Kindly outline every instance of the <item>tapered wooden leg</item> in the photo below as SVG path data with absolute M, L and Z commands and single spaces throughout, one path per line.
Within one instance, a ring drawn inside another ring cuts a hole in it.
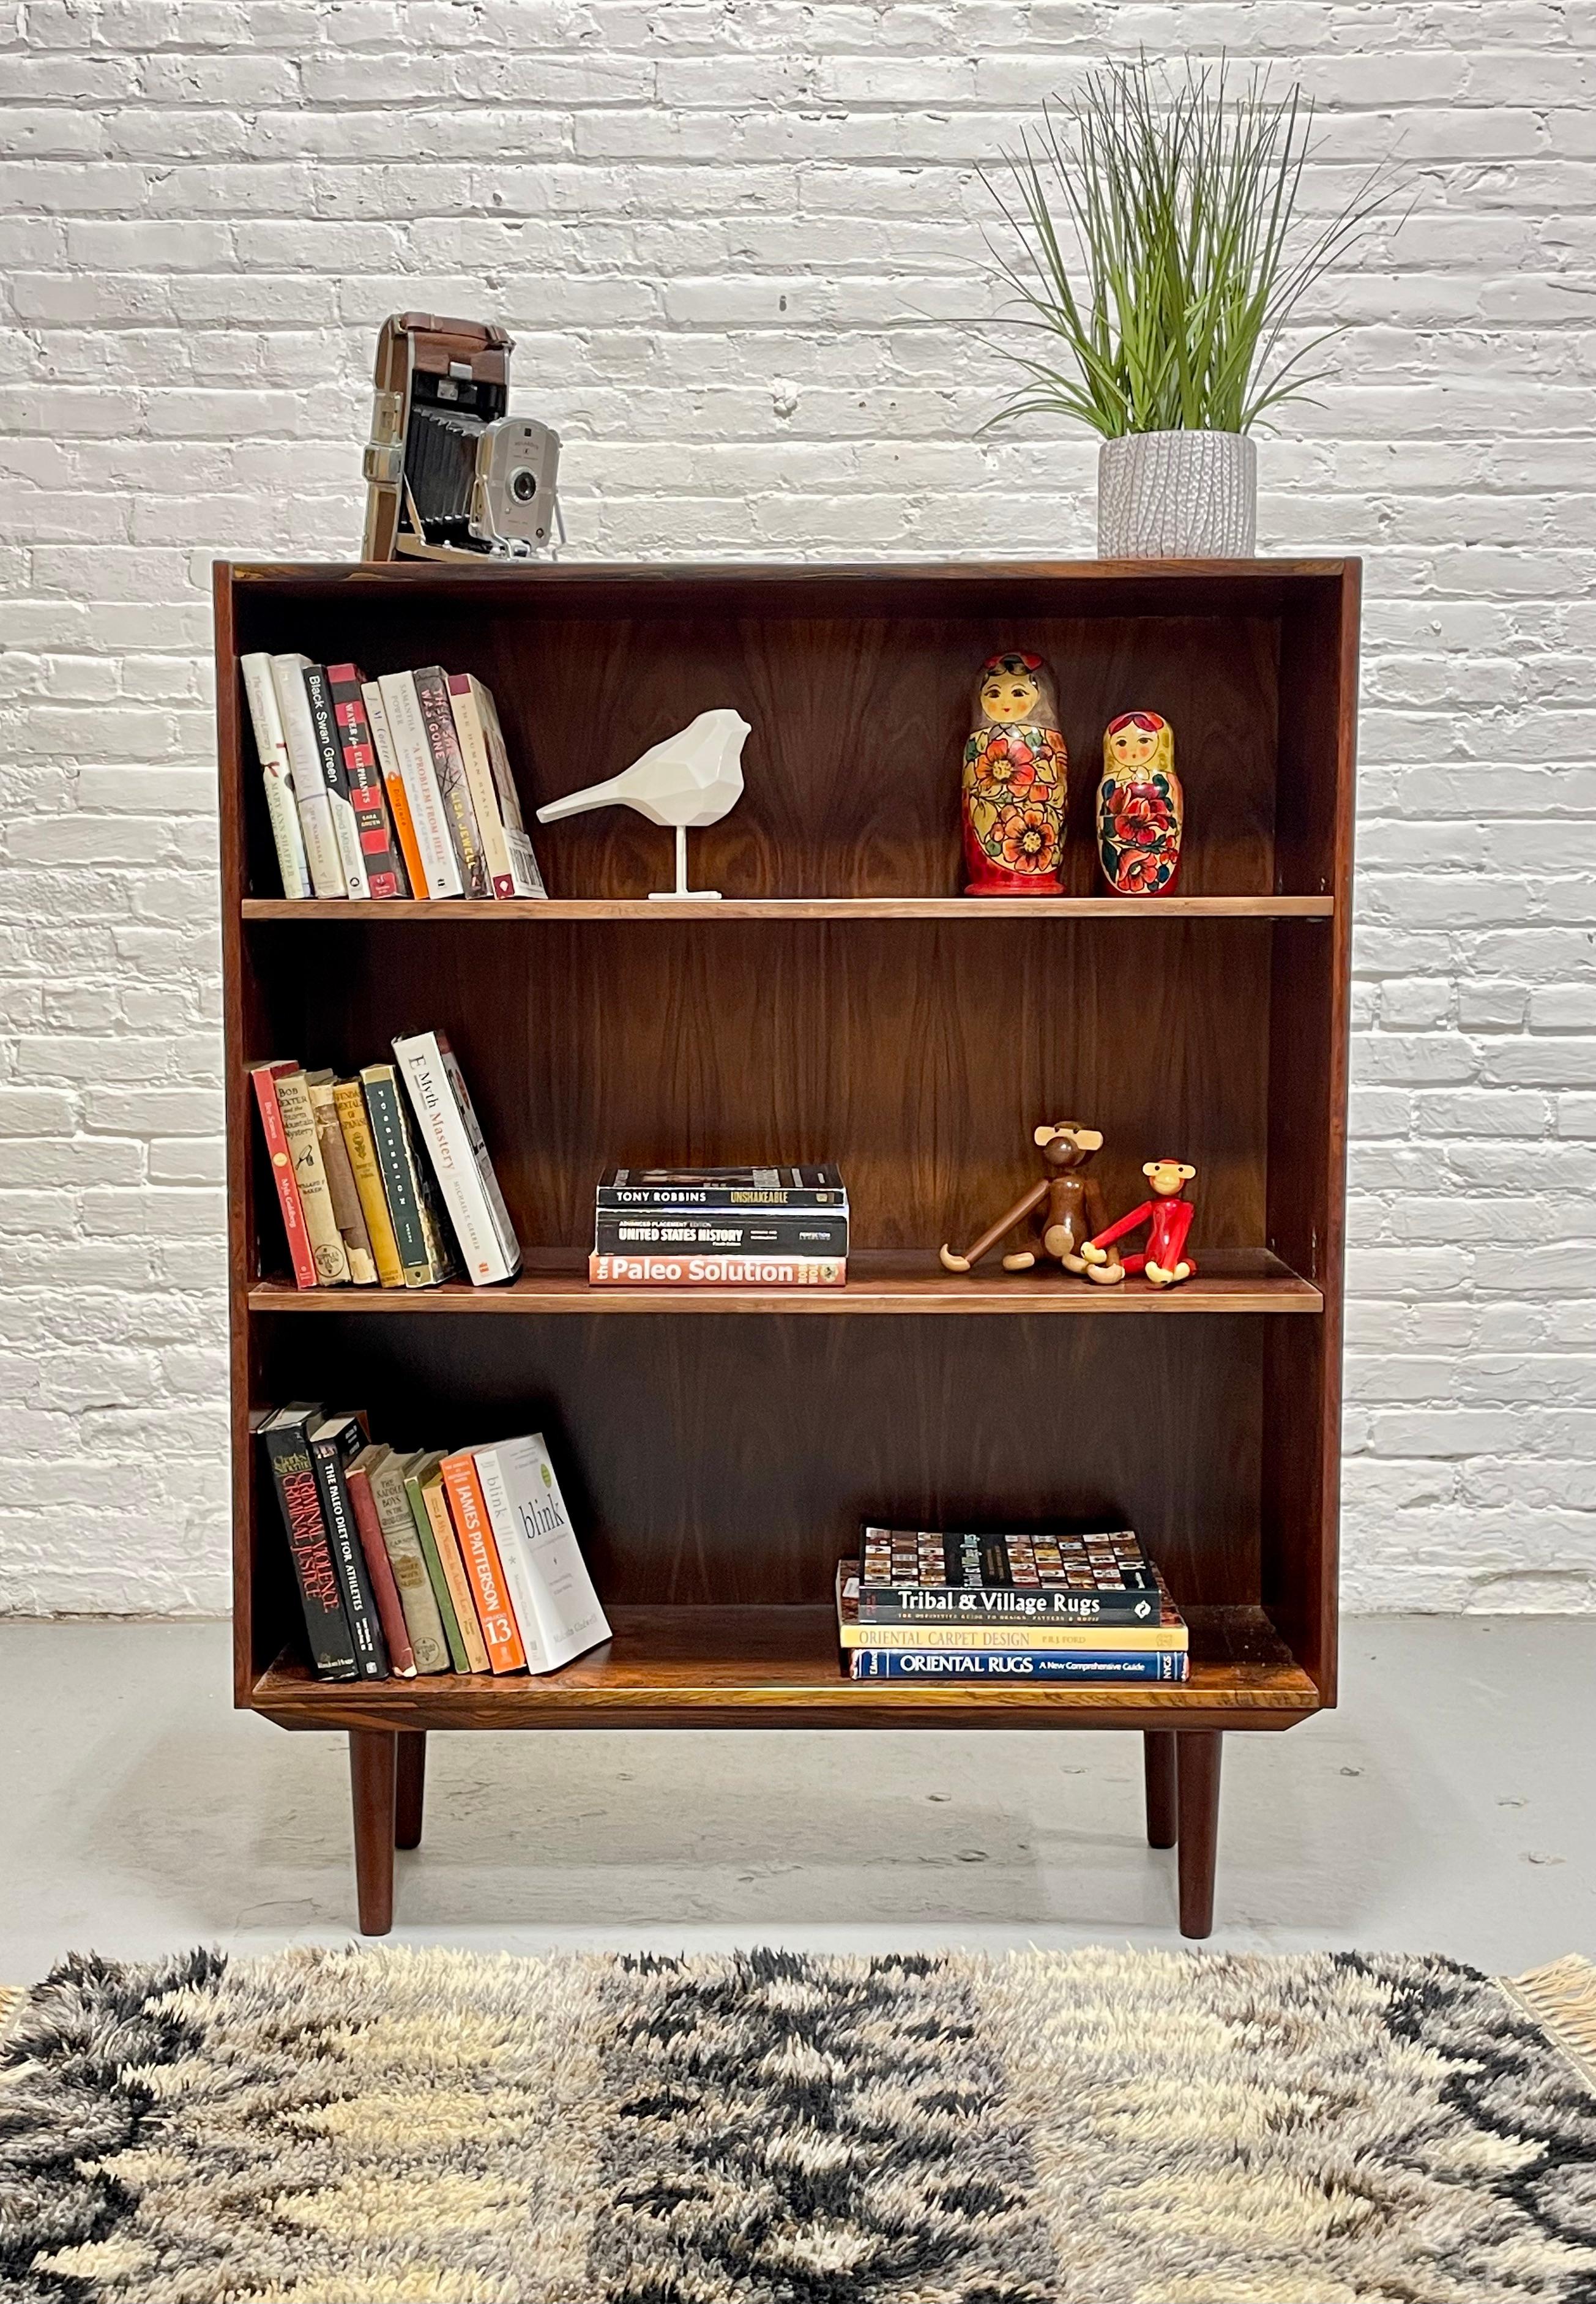
M 426 1732 L 399 1732 L 397 1735 L 395 1842 L 397 1849 L 414 1849 L 422 1838 L 426 1754 Z
M 360 1930 L 366 1936 L 386 1935 L 392 1927 L 395 1803 L 396 1737 L 391 1731 L 350 1731 L 349 1741 Z
M 1147 1836 L 1150 1846 L 1165 1850 L 1177 1844 L 1176 1740 L 1175 1732 L 1144 1732 L 1144 1766 Z
M 1181 1933 L 1188 1937 L 1205 1938 L 1212 1928 L 1222 1741 L 1219 1732 L 1181 1732 L 1178 1735 L 1178 1878 Z

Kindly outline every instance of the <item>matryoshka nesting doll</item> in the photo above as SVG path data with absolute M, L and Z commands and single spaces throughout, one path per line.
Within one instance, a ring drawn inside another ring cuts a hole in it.
M 1178 873 L 1184 821 L 1184 795 L 1174 765 L 1174 739 L 1172 726 L 1157 713 L 1137 709 L 1112 720 L 1104 737 L 1104 772 L 1099 792 L 1097 821 L 1099 863 L 1109 888 L 1116 894 L 1153 896 L 1172 892 Z
M 977 723 L 964 748 L 963 773 L 964 844 L 970 894 L 1052 895 L 1063 893 L 1057 872 L 1064 842 L 1067 756 L 1045 668 L 1039 656 L 1016 650 L 993 656 L 984 667 L 976 699 Z

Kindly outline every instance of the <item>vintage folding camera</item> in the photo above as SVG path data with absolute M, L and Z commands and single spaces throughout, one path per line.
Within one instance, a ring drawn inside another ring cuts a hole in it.
M 378 349 L 371 437 L 363 457 L 368 501 L 363 552 L 366 558 L 526 555 L 549 546 L 560 530 L 557 501 L 558 436 L 534 419 L 507 414 L 510 337 L 501 327 L 418 313 L 393 315 L 384 325 Z

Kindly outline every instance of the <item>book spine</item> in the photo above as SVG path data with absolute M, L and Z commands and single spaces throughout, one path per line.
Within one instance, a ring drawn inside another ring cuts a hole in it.
M 452 1593 L 434 1531 L 421 1478 L 406 1478 L 405 1495 L 430 1583 L 452 1668 L 456 1673 L 466 1674 L 471 1669 L 455 1611 Z
M 406 1287 L 431 1286 L 446 1275 L 449 1265 L 427 1216 L 420 1177 L 405 1118 L 403 1099 L 395 1066 L 366 1066 L 361 1075 L 376 1154 L 393 1222 Z
M 415 1115 L 416 1132 L 428 1154 L 470 1277 L 480 1286 L 508 1278 L 520 1267 L 520 1252 L 463 1079 L 441 1036 L 425 1033 L 395 1039 L 392 1046 Z
M 601 1182 L 595 1190 L 595 1209 L 624 1214 L 670 1213 L 702 1220 L 726 1216 L 745 1222 L 763 1212 L 822 1211 L 845 1217 L 848 1212 L 847 1193 L 826 1188 L 778 1187 L 757 1190 L 721 1185 L 716 1188 L 675 1185 L 619 1185 Z
M 348 1257 L 334 1216 L 308 1084 L 302 1072 L 296 1069 L 281 1074 L 276 1082 L 278 1105 L 319 1284 L 329 1285 L 349 1281 Z
M 307 663 L 302 675 L 344 881 L 345 893 L 352 899 L 369 899 L 371 893 L 325 669 Z
M 400 1461 L 389 1454 L 368 1474 L 378 1527 L 397 1594 L 418 1673 L 427 1675 L 450 1672 L 451 1657 L 427 1559 L 412 1511 Z
M 376 1285 L 378 1276 L 370 1240 L 336 1109 L 333 1083 L 308 1080 L 308 1092 L 316 1126 L 332 1214 L 345 1251 L 351 1282 L 358 1285 Z
M 771 1287 L 812 1285 L 840 1286 L 845 1283 L 846 1267 L 844 1259 L 768 1255 L 704 1255 L 690 1253 L 675 1256 L 632 1253 L 625 1256 L 596 1252 L 590 1257 L 589 1283 L 599 1286 Z
M 848 1219 L 826 1214 L 760 1216 L 740 1213 L 717 1216 L 624 1214 L 599 1210 L 595 1220 L 594 1251 L 603 1253 L 704 1251 L 762 1255 L 796 1254 L 845 1259 L 848 1250 Z
M 521 894 L 501 815 L 481 720 L 475 701 L 470 675 L 446 675 L 446 690 L 470 800 L 493 896 L 506 900 Z
M 987 1626 L 1006 1622 L 1091 1631 L 1125 1627 L 1158 1627 L 1161 1619 L 1161 1602 L 1157 1593 L 1130 1591 L 1096 1594 L 995 1588 L 969 1593 L 890 1587 L 860 1589 L 857 1612 L 862 1623 L 948 1627 Z
M 365 1223 L 378 1281 L 385 1287 L 403 1287 L 404 1275 L 360 1082 L 352 1080 L 335 1083 L 333 1099 L 351 1171 Z
M 402 857 L 395 844 L 373 738 L 367 716 L 361 674 L 352 664 L 327 667 L 327 682 L 370 894 L 374 900 L 397 899 L 408 894 Z
M 417 1662 L 371 1489 L 369 1472 L 364 1467 L 353 1466 L 348 1471 L 346 1485 L 358 1534 L 386 1642 L 391 1673 L 398 1678 L 416 1677 Z
M 314 1288 L 318 1277 L 295 1179 L 293 1157 L 283 1125 L 276 1085 L 279 1073 L 293 1067 L 251 1066 L 250 1077 L 287 1241 L 290 1260 L 297 1288 Z
M 1100 1653 L 1090 1656 L 1061 1652 L 1006 1651 L 889 1650 L 862 1648 L 848 1651 L 849 1675 L 855 1679 L 913 1679 L 921 1681 L 978 1677 L 1019 1681 L 1048 1681 L 1103 1685 L 1126 1681 L 1184 1682 L 1188 1677 L 1188 1661 L 1184 1653 Z
M 385 705 L 391 738 L 401 768 L 423 868 L 423 877 L 414 893 L 436 899 L 461 896 L 463 885 L 412 673 L 383 674 L 378 684 Z
M 362 682 L 361 694 L 396 840 L 402 856 L 409 894 L 413 898 L 425 898 L 429 894 L 426 868 L 417 836 L 412 807 L 399 753 L 393 736 L 380 683 L 374 681 Z
M 526 1655 L 471 1453 L 463 1452 L 445 1460 L 441 1468 L 451 1516 L 471 1584 L 480 1624 L 493 1673 L 500 1674 L 525 1668 Z
M 339 1573 L 360 1677 L 369 1681 L 388 1677 L 385 1643 L 346 1483 L 343 1451 L 336 1437 L 311 1438 L 310 1453 L 320 1494 L 335 1565 Z
M 1006 1622 L 987 1624 L 862 1622 L 851 1613 L 843 1617 L 838 1636 L 845 1648 L 873 1647 L 896 1649 L 1002 1650 L 1054 1651 L 1087 1656 L 1107 1652 L 1184 1652 L 1190 1638 L 1184 1624 L 1150 1630 L 1116 1625 L 1089 1631 L 1058 1623 Z
M 436 775 L 466 896 L 478 899 L 490 899 L 493 893 L 480 833 L 476 820 L 448 694 L 447 679 L 440 665 L 417 669 L 412 676 Z
M 319 1494 L 303 1426 L 264 1429 L 260 1436 L 270 1467 L 298 1586 L 311 1656 L 319 1678 L 346 1681 L 361 1677 L 341 1595 L 341 1588 L 323 1519 Z
M 345 898 L 347 888 L 302 672 L 307 660 L 294 654 L 271 657 L 271 672 L 314 895 L 320 900 Z
M 241 657 L 241 669 L 263 780 L 264 792 L 285 898 L 309 899 L 312 887 L 297 805 L 293 796 L 287 751 L 267 654 L 254 651 Z
M 527 1669 L 535 1674 L 549 1667 L 531 1561 L 517 1521 L 508 1486 L 496 1449 L 475 1451 L 473 1461 L 479 1490 L 522 1636 Z
M 474 677 L 470 684 L 481 723 L 513 869 L 519 866 L 525 878 L 517 885 L 516 894 L 542 900 L 547 893 L 522 816 L 514 779 L 492 692 Z
M 440 1473 L 425 1483 L 424 1500 L 438 1557 L 446 1577 L 470 1673 L 488 1674 L 491 1667 L 477 1610 L 471 1579 L 463 1560 Z

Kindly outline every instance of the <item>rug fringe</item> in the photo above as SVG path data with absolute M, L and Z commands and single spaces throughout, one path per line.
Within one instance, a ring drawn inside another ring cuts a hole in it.
M 28 1995 L 28 1987 L 0 1986 L 0 2042 L 4 2039 L 21 2013 Z
M 1575 1953 L 1513 1978 L 1499 1979 L 1507 1991 L 1565 2054 L 1591 2088 L 1596 2090 L 1596 1963 Z

